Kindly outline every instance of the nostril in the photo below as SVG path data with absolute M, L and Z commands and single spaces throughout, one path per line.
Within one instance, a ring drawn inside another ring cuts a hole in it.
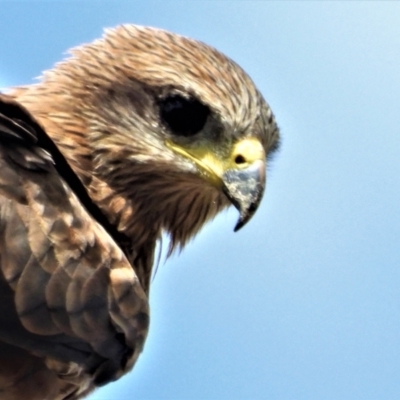
M 237 155 L 235 158 L 235 163 L 238 164 L 242 164 L 246 163 L 246 158 L 245 160 L 244 156 L 240 155 Z

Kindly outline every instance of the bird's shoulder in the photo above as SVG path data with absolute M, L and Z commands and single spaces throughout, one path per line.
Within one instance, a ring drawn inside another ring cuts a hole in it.
M 142 347 L 147 330 L 148 299 L 124 253 L 111 234 L 93 214 L 96 210 L 82 184 L 52 140 L 27 109 L 7 95 L 0 95 L 0 282 L 2 289 L 0 345 L 22 349 L 31 355 L 45 360 L 46 365 L 54 369 L 59 379 L 68 370 L 79 371 L 83 379 L 93 380 L 95 384 L 101 384 L 116 378 L 132 365 Z

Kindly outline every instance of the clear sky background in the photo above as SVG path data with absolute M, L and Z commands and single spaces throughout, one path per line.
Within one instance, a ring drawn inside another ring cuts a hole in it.
M 63 57 L 64 50 L 99 37 L 103 28 L 126 22 L 160 27 L 207 42 L 230 56 L 249 73 L 273 109 L 282 131 L 282 148 L 269 169 L 267 193 L 259 211 L 250 224 L 237 234 L 232 232 L 237 216 L 235 209 L 227 212 L 210 224 L 182 253 L 161 264 L 151 289 L 152 322 L 145 349 L 132 373 L 92 395 L 91 400 L 126 399 L 259 399 L 278 400 L 341 399 L 400 399 L 400 190 L 400 2 L 285 2 L 215 1 L 77 2 L 0 2 L 0 86 L 26 84 Z

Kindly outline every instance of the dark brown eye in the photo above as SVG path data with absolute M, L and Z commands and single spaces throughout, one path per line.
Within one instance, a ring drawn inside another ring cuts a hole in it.
M 160 100 L 160 113 L 161 119 L 175 135 L 186 136 L 190 136 L 194 135 L 203 129 L 204 126 L 210 113 L 209 108 L 196 99 L 192 98 L 185 98 L 179 95 L 173 95 Z

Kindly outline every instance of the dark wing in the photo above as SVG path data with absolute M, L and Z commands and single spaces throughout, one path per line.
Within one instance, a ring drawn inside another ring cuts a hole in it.
M 148 323 L 148 302 L 136 275 L 117 242 L 122 239 L 91 200 L 83 186 L 55 145 L 26 109 L 7 96 L 0 94 L 0 330 L 0 399 L 44 398 L 61 399 L 74 392 L 73 398 L 93 387 L 117 378 L 134 363 L 143 345 Z

